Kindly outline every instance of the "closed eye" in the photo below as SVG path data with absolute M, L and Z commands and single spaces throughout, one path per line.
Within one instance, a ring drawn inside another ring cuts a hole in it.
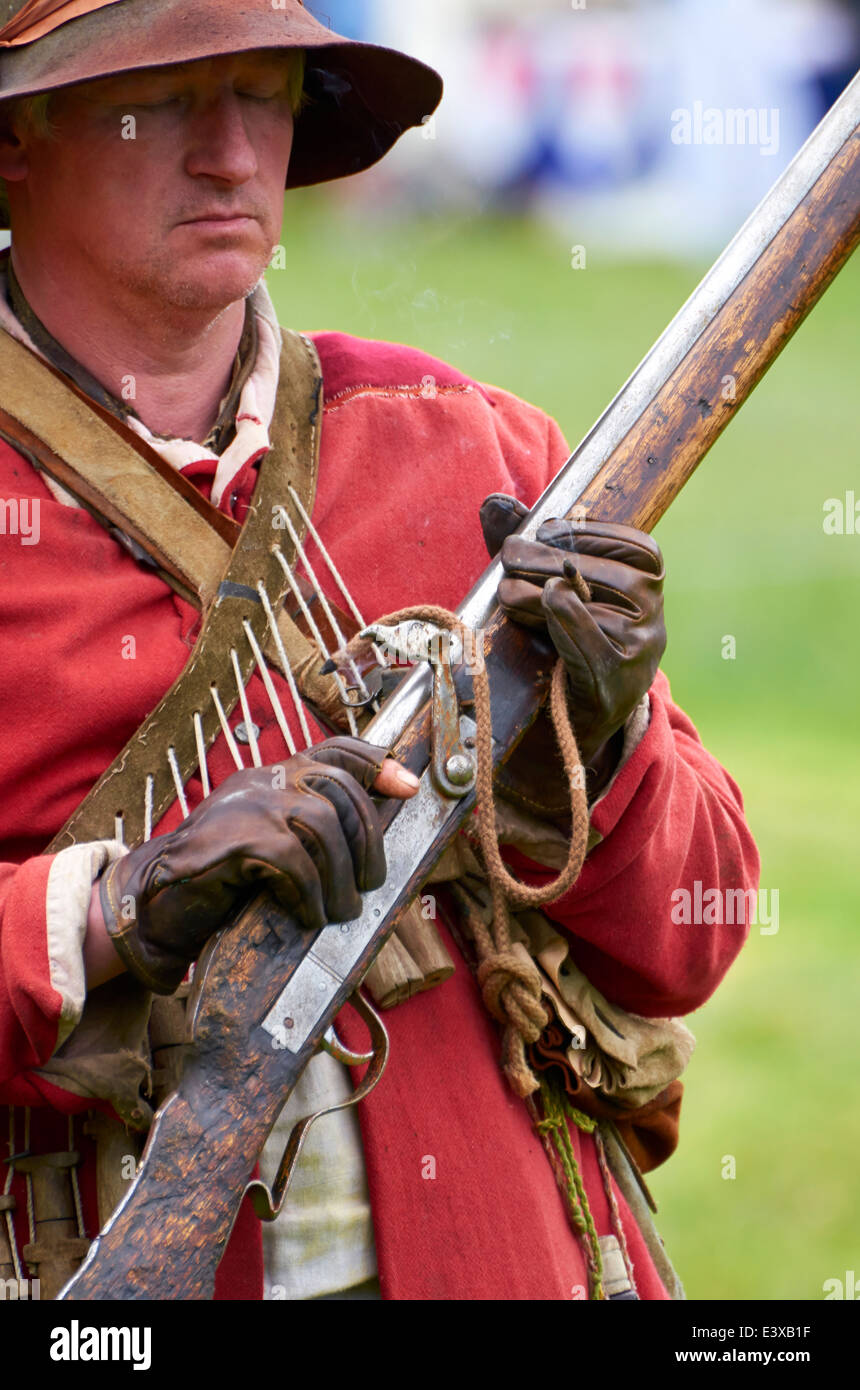
M 274 91 L 265 91 L 255 90 L 237 91 L 237 95 L 244 98 L 262 102 L 269 102 L 280 99 L 286 99 L 287 93 L 282 84 Z

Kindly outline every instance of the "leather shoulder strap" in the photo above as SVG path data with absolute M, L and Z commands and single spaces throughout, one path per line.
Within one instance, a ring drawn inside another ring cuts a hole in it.
M 165 571 L 210 602 L 230 551 L 227 534 L 195 505 L 189 494 L 197 491 L 119 420 L 115 420 L 51 367 L 7 333 L 0 330 L 0 433 L 88 508 L 108 520 L 145 548 L 153 523 L 159 527 L 158 558 Z
M 51 370 L 4 333 L 0 333 L 0 410 L 18 426 L 12 442 L 16 446 L 22 426 L 39 445 L 38 464 L 50 453 L 50 472 L 65 464 L 61 482 L 105 516 L 109 505 L 115 522 L 147 548 L 170 559 L 204 600 L 204 618 L 200 635 L 185 669 L 48 847 L 51 854 L 74 843 L 113 837 L 116 815 L 123 817 L 126 844 L 138 844 L 178 795 L 173 768 L 184 783 L 200 760 L 193 717 L 199 711 L 206 748 L 213 742 L 221 727 L 210 689 L 216 683 L 224 710 L 229 716 L 239 697 L 231 654 L 235 652 L 244 684 L 255 662 L 245 626 L 247 621 L 260 647 L 266 644 L 266 614 L 256 586 L 261 582 L 276 613 L 288 583 L 272 551 L 275 537 L 289 564 L 295 558 L 287 536 L 271 527 L 276 508 L 287 503 L 292 485 L 310 514 L 316 485 L 322 413 L 322 376 L 318 357 L 311 341 L 283 329 L 279 389 L 270 434 L 272 448 L 260 466 L 258 481 L 247 515 L 234 550 L 130 441 L 121 441 Z M 10 388 L 7 371 L 14 362 L 23 371 Z
M 150 554 L 167 574 L 200 599 L 204 609 L 211 603 L 241 529 L 238 524 L 212 506 L 196 487 L 127 426 L 81 392 L 73 382 L 0 329 L 0 434 L 95 514 L 121 529 Z M 270 432 L 272 449 L 263 467 L 293 454 L 293 485 L 310 512 L 316 487 L 318 456 L 294 457 L 295 420 L 301 397 L 316 387 L 315 396 L 321 396 L 321 368 L 314 344 L 299 334 L 282 329 L 279 387 Z M 285 479 L 282 493 L 272 503 L 287 501 Z
M 204 745 L 208 749 L 221 727 L 209 688 L 219 681 L 223 708 L 229 715 L 239 697 L 231 667 L 231 649 L 236 651 L 244 683 L 254 662 L 243 621 L 247 619 L 269 662 L 280 665 L 276 644 L 263 638 L 265 615 L 255 587 L 260 579 L 277 614 L 287 581 L 272 554 L 274 507 L 289 505 L 288 485 L 292 484 L 310 515 L 316 489 L 323 401 L 321 364 L 312 342 L 282 329 L 279 387 L 270 431 L 271 451 L 262 464 L 251 508 L 242 529 L 211 506 L 188 480 L 173 470 L 135 434 L 47 364 L 0 329 L 0 434 L 100 517 L 119 527 L 158 561 L 165 575 L 199 597 L 206 616 L 191 658 L 180 676 L 52 841 L 47 852 L 114 835 L 115 816 L 122 815 L 125 843 L 135 846 L 178 795 L 169 758 L 171 754 L 183 784 L 200 762 L 193 713 L 200 712 Z M 422 921 L 420 933 L 407 936 L 408 920 L 380 956 L 381 979 L 404 976 L 407 983 L 385 997 L 386 1006 L 448 978 L 454 967 L 431 923 Z M 283 609 L 277 617 L 281 641 L 303 694 L 337 724 L 343 714 L 333 679 L 319 675 L 319 654 Z M 277 534 L 289 563 L 293 549 L 280 529 Z M 385 966 L 394 954 L 396 970 Z M 295 519 L 300 537 L 306 529 Z

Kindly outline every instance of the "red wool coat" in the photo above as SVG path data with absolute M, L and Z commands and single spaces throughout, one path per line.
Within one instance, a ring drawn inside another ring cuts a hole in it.
M 11 533 L 0 537 L 0 610 L 3 636 L 0 693 L 5 725 L 0 754 L 0 1103 L 42 1108 L 42 1127 L 60 1127 L 54 1141 L 65 1148 L 63 1116 L 92 1106 L 36 1074 L 56 1046 L 62 997 L 52 978 L 46 939 L 45 894 L 51 859 L 41 851 L 183 668 L 196 614 L 151 571 L 141 567 L 86 512 L 59 505 L 26 460 L 0 441 L 0 498 L 40 500 L 40 537 L 34 546 Z M 568 1299 L 588 1283 L 580 1247 L 568 1227 L 555 1180 L 523 1104 L 510 1092 L 498 1068 L 498 1035 L 451 940 L 458 969 L 450 981 L 386 1014 L 393 1054 L 384 1079 L 360 1111 L 384 1298 Z M 505 490 L 531 505 L 569 453 L 558 427 L 541 412 L 502 391 L 483 387 L 416 350 L 326 333 L 315 336 L 323 367 L 326 400 L 314 521 L 367 619 L 410 603 L 430 601 L 454 607 L 487 563 L 477 511 L 488 492 Z M 736 784 L 702 746 L 692 723 L 672 702 L 667 681 L 659 674 L 651 693 L 651 726 L 592 818 L 604 840 L 592 851 L 575 888 L 550 909 L 582 970 L 611 1001 L 644 1016 L 667 1016 L 690 1012 L 708 999 L 740 949 L 744 926 L 682 927 L 671 922 L 671 893 L 696 881 L 722 889 L 756 887 L 759 864 Z M 219 1297 L 259 1297 L 262 1286 L 258 1223 L 243 1209 L 219 1272 Z M 621 1194 L 616 1193 L 641 1298 L 667 1297 Z M 613 1232 L 591 1138 L 574 1134 L 598 1234 Z M 247 687 L 264 761 L 283 759 L 284 747 L 258 676 Z M 252 469 L 224 505 L 241 519 L 254 484 Z M 233 765 L 221 738 L 209 758 L 214 783 L 229 775 Z M 81 1176 L 88 1235 L 96 1226 L 91 1162 Z M 203 463 L 186 470 L 207 494 L 214 465 Z M 169 831 L 180 819 L 175 805 L 158 828 Z M 186 789 L 192 807 L 201 799 L 198 779 Z

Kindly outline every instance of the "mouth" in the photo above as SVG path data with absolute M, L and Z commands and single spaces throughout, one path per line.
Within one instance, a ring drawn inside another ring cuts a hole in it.
M 185 220 L 177 225 L 182 226 L 186 225 L 206 229 L 238 230 L 255 220 L 251 215 L 239 213 L 234 214 L 212 213 Z

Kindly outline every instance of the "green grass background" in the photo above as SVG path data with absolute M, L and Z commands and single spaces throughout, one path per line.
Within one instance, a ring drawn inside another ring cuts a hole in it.
M 659 1228 L 691 1298 L 822 1299 L 824 1281 L 860 1269 L 858 1057 L 860 994 L 858 677 L 860 673 L 860 535 L 825 536 L 822 502 L 860 488 L 857 462 L 860 265 L 849 264 L 706 459 L 656 532 L 666 556 L 668 649 L 664 663 L 676 700 L 692 715 L 706 744 L 739 781 L 762 856 L 762 887 L 779 892 L 779 932 L 761 936 L 755 926 L 745 950 L 713 1000 L 688 1020 L 699 1040 L 687 1079 L 680 1150 L 650 1181 L 660 1206 Z M 312 192 L 288 197 L 283 237 L 287 266 L 267 276 L 281 322 L 300 329 L 335 329 L 413 344 L 538 404 L 557 418 L 574 446 L 696 284 L 706 265 L 601 262 L 599 247 L 587 248 L 587 268 L 573 271 L 568 246 L 526 219 L 421 215 L 393 221 Z M 736 637 L 736 659 L 722 659 L 722 638 Z M 736 1178 L 722 1178 L 725 1155 L 735 1157 Z

